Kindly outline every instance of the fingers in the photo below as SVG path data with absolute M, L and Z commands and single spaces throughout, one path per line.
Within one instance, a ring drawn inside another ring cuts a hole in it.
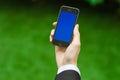
M 80 45 L 80 38 L 79 25 L 77 24 L 76 23 L 73 34 L 73 39 L 72 43 L 76 45 Z
M 55 28 L 57 24 L 57 22 L 54 22 L 54 23 L 52 24 Z
M 54 28 L 53 30 L 51 30 L 50 38 L 50 42 L 52 42 L 55 30 Z
M 50 35 L 50 42 L 52 42 L 55 30 L 56 29 L 52 29 Z M 58 22 L 53 22 L 53 24 L 51 24 L 55 27 L 56 27 L 57 23 Z

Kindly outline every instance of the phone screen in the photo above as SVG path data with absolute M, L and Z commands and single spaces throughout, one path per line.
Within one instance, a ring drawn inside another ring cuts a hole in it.
M 76 22 L 77 14 L 70 12 L 65 11 L 61 11 L 60 14 L 58 21 L 58 22 L 55 33 L 54 38 L 56 40 L 57 40 L 70 43 L 71 41 L 72 36 L 74 27 Z

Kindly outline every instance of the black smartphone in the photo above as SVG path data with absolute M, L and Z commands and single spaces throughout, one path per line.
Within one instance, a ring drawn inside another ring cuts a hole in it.
M 73 32 L 75 26 L 79 13 L 79 9 L 77 8 L 66 6 L 61 6 L 61 8 L 59 14 L 58 21 L 55 31 L 54 36 L 52 42 L 53 44 L 59 46 L 64 47 L 68 47 L 72 40 Z

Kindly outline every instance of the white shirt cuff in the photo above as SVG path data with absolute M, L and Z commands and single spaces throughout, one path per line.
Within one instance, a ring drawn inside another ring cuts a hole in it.
M 80 71 L 77 66 L 70 64 L 66 64 L 68 65 L 61 66 L 58 70 L 57 74 L 58 74 L 64 71 L 69 70 L 73 70 L 77 72 L 81 75 Z

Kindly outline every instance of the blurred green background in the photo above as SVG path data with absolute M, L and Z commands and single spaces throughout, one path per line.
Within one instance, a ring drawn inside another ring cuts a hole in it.
M 6 0 L 1 0 L 0 3 L 0 80 L 54 80 L 55 76 L 57 72 L 57 68 L 55 60 L 54 50 L 54 46 L 49 42 L 49 35 L 52 28 L 53 30 L 52 23 L 53 22 L 57 20 L 57 18 L 60 6 L 64 4 L 65 5 L 71 6 L 78 7 L 81 11 L 78 21 L 80 25 L 81 41 L 82 45 L 81 47 L 81 51 L 78 62 L 78 67 L 80 68 L 82 76 L 82 80 L 119 80 L 120 78 L 120 23 L 120 6 L 118 2 L 114 0 L 75 0 L 68 0 L 66 1 L 60 0 L 61 1 L 55 0 Z

